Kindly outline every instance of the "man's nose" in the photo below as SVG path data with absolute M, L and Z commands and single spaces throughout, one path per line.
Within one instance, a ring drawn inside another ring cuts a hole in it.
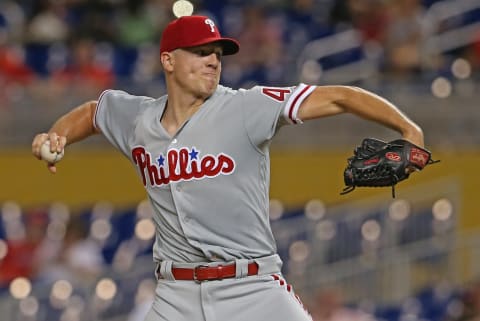
M 208 65 L 217 68 L 220 62 L 220 59 L 216 53 L 211 53 L 211 54 L 207 56 L 208 60 Z

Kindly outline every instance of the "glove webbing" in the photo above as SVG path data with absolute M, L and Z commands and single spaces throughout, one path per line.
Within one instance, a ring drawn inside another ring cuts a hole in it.
M 358 177 L 361 177 L 364 182 L 369 180 L 376 181 L 380 179 L 385 179 L 392 182 L 387 185 L 390 185 L 392 189 L 392 197 L 395 198 L 395 186 L 398 182 L 398 178 L 389 165 L 385 165 L 374 168 L 364 169 L 356 169 L 353 179 L 353 184 L 344 188 L 340 194 L 343 195 L 351 192 L 358 186 L 378 187 L 382 187 L 386 185 L 382 185 L 360 184 L 356 183 Z

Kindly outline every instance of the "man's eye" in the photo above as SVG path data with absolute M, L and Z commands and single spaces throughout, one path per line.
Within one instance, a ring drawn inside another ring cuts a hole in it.
M 194 53 L 199 56 L 203 56 L 201 57 L 208 56 L 210 53 L 206 50 L 196 50 Z
M 211 55 L 212 53 L 216 55 L 219 59 L 222 57 L 222 53 L 220 52 L 216 52 L 215 50 L 201 49 L 196 49 L 198 50 L 193 50 L 193 53 L 198 56 L 203 57 L 205 57 Z

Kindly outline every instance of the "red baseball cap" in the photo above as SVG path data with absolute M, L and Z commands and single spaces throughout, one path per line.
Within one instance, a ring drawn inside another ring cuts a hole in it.
M 206 44 L 214 42 L 218 42 L 223 47 L 223 55 L 231 55 L 237 53 L 239 50 L 239 44 L 235 39 L 229 38 L 221 37 L 220 33 L 213 20 L 205 16 L 194 15 L 192 16 L 183 16 L 169 23 L 163 32 L 160 47 L 160 53 L 172 51 L 179 48 L 187 48 Z

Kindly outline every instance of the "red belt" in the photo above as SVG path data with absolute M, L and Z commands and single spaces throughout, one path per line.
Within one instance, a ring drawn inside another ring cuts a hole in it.
M 193 280 L 198 282 L 216 280 L 220 280 L 226 278 L 232 278 L 236 276 L 236 264 L 231 264 L 229 265 L 222 265 L 214 266 L 200 265 L 193 268 L 178 268 L 172 267 L 171 272 L 172 270 L 173 277 L 177 280 Z M 248 264 L 248 276 L 257 275 L 258 273 L 258 267 L 257 263 L 253 262 Z

